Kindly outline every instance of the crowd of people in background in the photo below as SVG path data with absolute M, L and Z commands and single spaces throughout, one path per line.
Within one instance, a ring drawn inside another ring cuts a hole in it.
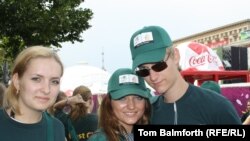
M 222 95 L 220 87 L 217 83 L 212 81 L 204 82 L 200 87 L 186 82 L 180 73 L 179 68 L 180 55 L 178 50 L 174 48 L 171 38 L 163 28 L 158 26 L 148 26 L 138 30 L 131 36 L 130 43 L 130 48 L 132 59 L 132 68 L 118 68 L 111 76 L 108 83 L 107 93 L 100 103 L 99 111 L 93 112 L 94 103 L 93 99 L 93 95 L 90 89 L 83 85 L 77 86 L 74 90 L 72 96 L 68 96 L 62 91 L 60 91 L 60 83 L 64 68 L 60 59 L 56 53 L 47 47 L 43 46 L 34 46 L 26 48 L 16 57 L 11 75 L 11 80 L 8 87 L 0 83 L 0 134 L 1 140 L 16 140 L 25 141 L 29 140 L 42 141 L 61 141 L 65 140 L 70 141 L 109 141 L 134 141 L 133 129 L 134 125 L 144 125 L 148 124 L 161 125 L 226 125 L 250 125 L 250 99 L 247 103 L 247 109 L 242 117 L 239 117 L 233 105 L 227 98 Z M 149 89 L 147 88 L 146 83 L 160 95 L 156 96 L 152 96 Z

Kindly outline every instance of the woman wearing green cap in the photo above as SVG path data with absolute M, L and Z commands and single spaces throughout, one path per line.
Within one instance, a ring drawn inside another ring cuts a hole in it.
M 132 132 L 133 128 L 133 125 L 138 124 L 142 125 L 144 124 L 148 124 L 150 119 L 151 111 L 151 105 L 148 98 L 149 96 L 148 91 L 146 87 L 143 79 L 135 75 L 131 69 L 125 68 L 120 68 L 113 73 L 109 80 L 108 87 L 108 94 L 103 100 L 100 107 L 99 128 L 87 141 L 106 141 L 104 140 L 113 141 L 132 141 L 134 140 Z

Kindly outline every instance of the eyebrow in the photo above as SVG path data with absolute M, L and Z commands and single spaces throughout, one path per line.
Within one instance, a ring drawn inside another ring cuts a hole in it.
M 60 79 L 62 77 L 59 76 L 57 77 L 52 77 L 49 79 Z M 45 76 L 38 74 L 33 74 L 34 76 L 43 77 Z

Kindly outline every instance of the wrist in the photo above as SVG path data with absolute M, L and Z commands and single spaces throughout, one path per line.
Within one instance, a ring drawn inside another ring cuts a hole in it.
M 67 96 L 66 100 L 65 105 L 69 105 L 68 104 L 69 100 L 68 102 L 69 98 Z
M 72 108 L 71 107 L 69 104 L 69 97 L 67 97 L 66 100 L 65 104 L 62 110 L 64 113 L 68 115 L 69 114 L 70 114 Z

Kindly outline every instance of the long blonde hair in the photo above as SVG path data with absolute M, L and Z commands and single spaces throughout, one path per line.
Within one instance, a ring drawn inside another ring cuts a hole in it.
M 11 74 L 11 77 L 12 79 L 15 74 L 18 74 L 18 77 L 21 78 L 24 74 L 27 69 L 28 65 L 32 59 L 41 58 L 53 58 L 61 67 L 61 77 L 63 74 L 63 65 L 59 57 L 54 51 L 47 47 L 43 46 L 31 46 L 33 47 L 28 47 L 21 52 L 19 54 L 16 58 L 14 64 Z M 18 91 L 19 91 L 14 85 L 12 81 L 11 81 L 9 86 L 6 91 L 3 102 L 3 108 L 9 109 L 10 108 L 12 109 L 15 114 L 21 114 L 19 105 L 18 104 L 18 100 L 19 96 Z

